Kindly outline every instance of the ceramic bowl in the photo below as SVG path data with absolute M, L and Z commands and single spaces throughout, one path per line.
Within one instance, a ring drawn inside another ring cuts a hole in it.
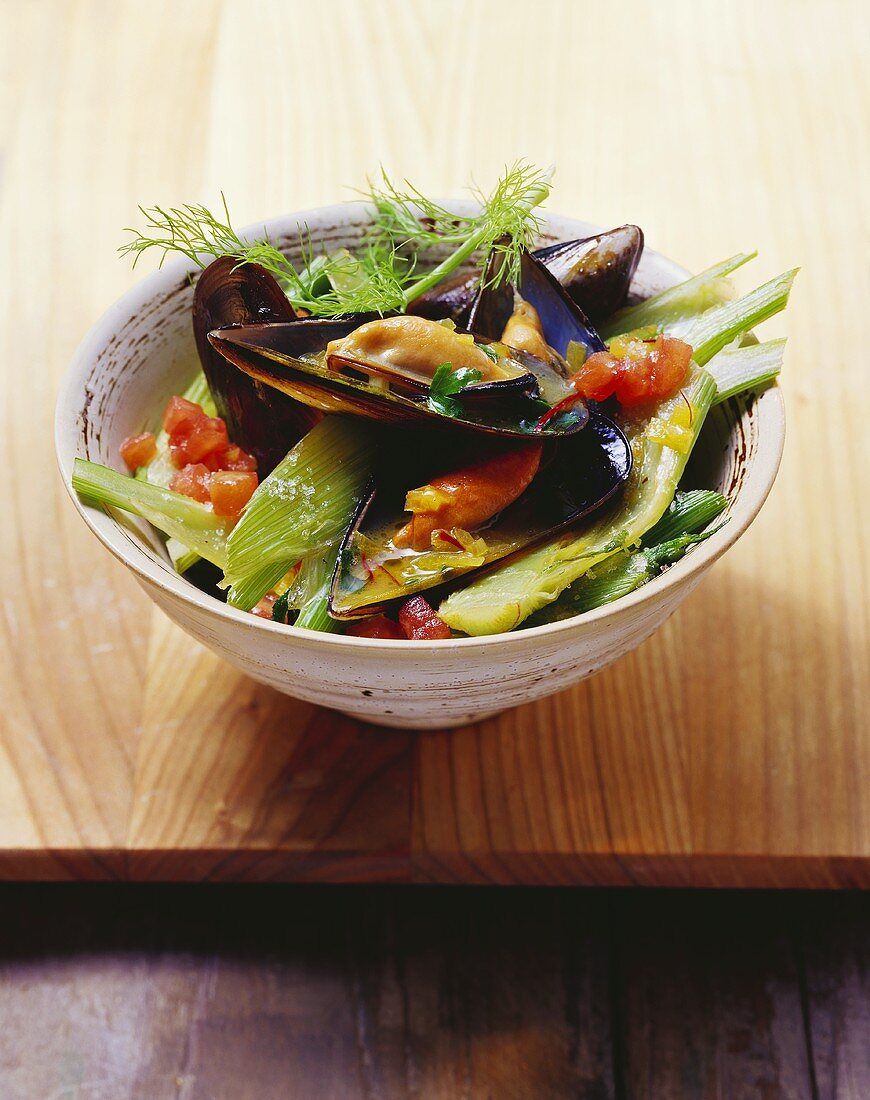
M 628 653 L 656 630 L 696 586 L 716 559 L 746 531 L 771 489 L 785 440 L 782 397 L 775 387 L 748 401 L 733 398 L 711 413 L 688 472 L 693 485 L 718 489 L 728 497 L 730 522 L 661 575 L 625 598 L 579 617 L 556 624 L 487 637 L 434 642 L 379 641 L 316 633 L 271 623 L 222 604 L 174 572 L 153 531 L 142 521 L 121 522 L 100 510 L 84 506 L 71 494 L 80 514 L 104 545 L 131 570 L 153 601 L 186 632 L 246 674 L 285 693 L 383 725 L 425 729 L 457 726 L 565 689 Z M 144 279 L 103 314 L 78 349 L 62 384 L 56 415 L 56 446 L 63 478 L 69 488 L 73 459 L 78 456 L 120 468 L 118 448 L 124 437 L 146 429 L 172 393 L 183 391 L 197 365 L 190 320 L 192 264 L 175 260 Z M 292 255 L 304 226 L 330 248 L 355 245 L 368 218 L 364 204 L 348 203 L 275 219 L 265 225 L 269 235 Z M 632 290 L 643 298 L 687 277 L 685 269 L 648 249 L 644 252 Z M 550 214 L 544 221 L 545 239 L 570 239 L 599 231 L 595 225 Z

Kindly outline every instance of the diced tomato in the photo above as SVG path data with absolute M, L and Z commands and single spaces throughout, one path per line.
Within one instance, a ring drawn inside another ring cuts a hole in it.
M 205 416 L 201 406 L 179 395 L 173 395 L 166 406 L 163 417 L 163 428 L 169 435 L 190 429 L 196 421 Z
M 448 639 L 452 637 L 451 630 L 435 611 L 423 596 L 415 596 L 407 600 L 399 610 L 399 623 L 408 639 L 413 640 L 435 640 Z
M 150 432 L 145 432 L 135 436 L 127 437 L 120 446 L 120 453 L 121 457 L 130 470 L 134 471 L 140 467 L 147 465 L 155 456 L 157 452 L 156 441 L 154 434 Z
M 693 350 L 690 344 L 676 338 L 660 337 L 657 342 L 658 348 L 655 370 L 657 385 L 660 392 L 667 396 L 675 395 L 684 383 L 689 372 Z
M 179 468 L 192 463 L 198 463 L 216 454 L 223 454 L 230 446 L 225 422 L 219 417 L 208 417 L 199 405 L 175 394 L 169 401 L 164 412 L 163 425 L 169 437 L 170 451 L 173 463 Z M 208 465 L 213 469 L 220 468 L 220 463 L 210 459 Z
M 273 608 L 277 598 L 275 592 L 268 592 L 251 610 L 251 614 L 270 620 L 272 619 Z
M 572 378 L 572 385 L 585 397 L 591 400 L 602 401 L 612 396 L 616 388 L 618 360 L 607 351 L 592 353 Z
M 255 458 L 234 444 L 230 444 L 227 450 L 222 457 L 222 468 L 226 470 L 255 472 L 257 468 L 257 463 Z
M 383 615 L 378 615 L 373 617 L 356 622 L 347 627 L 346 634 L 350 636 L 380 639 L 386 639 L 405 640 L 405 634 L 399 624 Z
M 211 472 L 215 472 L 226 469 L 224 461 L 225 452 L 213 452 L 206 455 L 200 460 Z
M 168 487 L 174 491 L 188 496 L 202 503 L 208 503 L 210 499 L 210 480 L 212 475 L 206 466 L 201 463 L 187 465 L 172 477 Z
M 676 338 L 660 336 L 653 340 L 647 341 L 619 338 L 611 344 L 612 351 L 620 351 L 618 356 L 610 351 L 598 352 L 589 357 L 575 374 L 571 384 L 588 399 L 601 401 L 613 395 L 623 407 L 632 407 L 672 397 L 679 391 L 687 376 L 692 354 L 691 346 Z
M 190 461 L 199 462 L 207 455 L 225 452 L 229 446 L 228 434 L 225 422 L 219 417 L 203 417 L 195 423 L 186 438 L 186 450 Z
M 219 471 L 210 475 L 209 482 L 209 494 L 216 515 L 234 519 L 237 519 L 258 486 L 258 478 L 255 473 L 242 471 Z

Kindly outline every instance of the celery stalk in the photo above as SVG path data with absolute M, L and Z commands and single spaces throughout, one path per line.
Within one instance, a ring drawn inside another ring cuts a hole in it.
M 210 508 L 186 496 L 161 487 L 144 482 L 101 465 L 76 458 L 72 480 L 73 487 L 84 502 L 96 506 L 115 507 L 142 517 L 167 535 L 179 541 L 202 557 L 223 569 L 226 563 L 227 549 L 227 522 L 214 514 Z
M 715 382 L 705 370 L 693 364 L 690 377 L 680 393 L 658 405 L 655 416 L 637 426 L 629 435 L 636 458 L 632 479 L 620 506 L 582 531 L 567 532 L 448 596 L 438 611 L 451 628 L 475 636 L 511 630 L 536 611 L 555 600 L 564 589 L 608 557 L 633 545 L 661 519 L 672 501 L 687 460 L 716 394 Z
M 745 347 L 729 346 L 720 351 L 709 361 L 707 368 L 716 381 L 718 391 L 716 400 L 717 404 L 739 393 L 763 389 L 775 380 L 781 370 L 786 339 L 782 338 L 761 343 L 751 344 Z
M 703 366 L 737 337 L 783 310 L 787 304 L 792 284 L 798 269 L 793 269 L 774 278 L 741 298 L 710 309 L 696 317 L 682 332 L 680 337 L 693 347 L 693 359 L 698 365 Z
M 268 568 L 283 566 L 282 576 L 294 561 L 325 551 L 346 529 L 369 480 L 376 447 L 376 428 L 363 419 L 329 416 L 316 425 L 289 453 L 257 489 L 228 540 L 225 582 L 234 589 L 233 603 L 237 606 L 254 605 L 271 586 L 260 589 L 268 578 Z M 259 572 L 261 584 L 252 584 L 252 577 Z M 244 583 L 244 600 L 238 595 Z
M 694 317 L 699 313 L 734 297 L 734 290 L 727 276 L 755 257 L 757 252 L 737 254 L 695 276 L 636 305 L 624 308 L 613 315 L 599 331 L 601 336 L 606 340 L 620 334 L 651 325 L 669 330 L 685 319 Z

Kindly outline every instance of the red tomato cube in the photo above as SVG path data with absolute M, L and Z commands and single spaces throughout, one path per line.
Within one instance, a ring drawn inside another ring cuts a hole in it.
M 590 356 L 574 375 L 572 382 L 575 389 L 588 399 L 602 401 L 611 396 L 616 388 L 618 362 L 609 352 L 596 352 Z
M 227 468 L 223 460 L 226 452 L 219 452 L 215 451 L 202 457 L 201 461 L 212 473 Z M 185 451 L 186 453 L 187 444 L 185 440 Z
M 378 615 L 352 624 L 348 626 L 345 632 L 348 636 L 381 639 L 405 640 L 405 634 L 399 624 L 383 615 Z
M 193 427 L 187 437 L 186 450 L 190 462 L 199 462 L 207 455 L 225 452 L 229 446 L 228 434 L 225 422 L 220 417 L 202 417 Z
M 210 498 L 216 515 L 237 519 L 258 486 L 258 478 L 255 473 L 242 471 L 218 471 L 210 476 L 209 485 Z
M 423 596 L 415 596 L 407 600 L 399 610 L 399 622 L 407 638 L 413 640 L 433 640 L 448 639 L 452 637 L 450 629 Z
M 189 464 L 174 475 L 169 484 L 171 490 L 188 496 L 202 503 L 208 503 L 211 499 L 209 493 L 209 483 L 212 475 L 204 464 Z
M 227 450 L 222 457 L 222 468 L 226 470 L 239 471 L 256 471 L 257 467 L 257 463 L 255 458 L 234 444 L 230 444 Z
M 171 397 L 166 406 L 163 417 L 163 428 L 170 435 L 189 429 L 201 418 L 205 416 L 201 406 L 178 395 Z
M 156 455 L 157 451 L 155 435 L 150 432 L 145 432 L 135 436 L 127 437 L 120 446 L 120 453 L 121 457 L 130 470 L 134 471 L 140 467 L 147 465 Z

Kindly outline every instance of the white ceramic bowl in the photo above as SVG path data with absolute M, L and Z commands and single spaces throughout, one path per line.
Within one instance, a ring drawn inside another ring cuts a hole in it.
M 322 634 L 274 624 L 219 603 L 174 572 L 155 534 L 142 521 L 121 522 L 72 498 L 83 518 L 108 549 L 129 567 L 153 601 L 189 634 L 247 674 L 286 693 L 384 725 L 427 729 L 460 725 L 561 690 L 617 660 L 653 633 L 689 594 L 717 558 L 744 533 L 768 495 L 780 461 L 784 439 L 784 414 L 780 395 L 774 387 L 748 403 L 734 398 L 711 413 L 692 460 L 693 483 L 725 492 L 731 522 L 656 579 L 621 600 L 568 621 L 494 636 L 434 642 L 381 641 Z M 124 437 L 145 429 L 171 394 L 183 390 L 197 364 L 190 319 L 192 264 L 177 260 L 145 278 L 103 315 L 80 345 L 63 383 L 56 413 L 56 446 L 63 478 L 69 488 L 73 459 L 79 456 L 120 468 L 117 448 Z M 303 227 L 331 247 L 354 246 L 368 217 L 364 204 L 348 203 L 275 219 L 265 225 L 271 237 L 293 254 Z M 684 269 L 647 248 L 640 263 L 632 291 L 646 297 L 686 277 Z M 551 214 L 545 221 L 545 239 L 567 239 L 597 232 L 597 226 Z

